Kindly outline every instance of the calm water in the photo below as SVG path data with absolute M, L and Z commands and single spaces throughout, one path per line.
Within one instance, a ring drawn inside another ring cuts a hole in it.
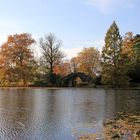
M 0 140 L 75 140 L 76 134 L 77 129 L 80 129 L 90 124 L 91 125 L 100 124 L 101 120 L 115 116 L 117 112 L 125 111 L 126 112 L 134 112 L 132 111 L 140 112 L 140 90 L 114 90 L 108 89 L 110 90 L 96 89 L 78 89 L 73 88 L 65 89 L 50 89 L 34 88 L 36 89 L 28 88 L 7 88 L 3 89 L 0 89 Z

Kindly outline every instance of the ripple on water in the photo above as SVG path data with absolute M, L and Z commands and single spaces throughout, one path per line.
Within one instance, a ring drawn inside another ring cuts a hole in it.
M 132 111 L 130 110 L 140 111 L 140 96 L 139 91 L 134 91 L 122 90 L 124 91 L 116 90 L 108 90 L 86 89 L 60 89 L 62 90 L 33 89 L 27 88 L 29 89 L 10 89 L 0 90 L 0 140 L 74 140 L 74 136 L 73 138 L 72 135 L 80 133 L 80 132 L 95 133 L 97 132 L 97 128 L 94 125 L 90 127 L 86 125 L 95 121 L 96 125 L 98 121 L 107 117 L 113 117 L 116 112 L 123 111 Z M 81 122 L 82 126 L 78 126 Z M 74 129 L 75 133 L 72 133 L 73 131 Z

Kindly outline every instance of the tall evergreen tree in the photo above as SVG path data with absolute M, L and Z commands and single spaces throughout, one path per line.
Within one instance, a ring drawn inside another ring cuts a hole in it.
M 128 80 L 126 74 L 126 70 L 123 64 L 124 64 L 124 60 L 122 60 L 121 55 L 122 39 L 120 35 L 118 26 L 116 25 L 115 20 L 108 30 L 106 34 L 105 41 L 105 45 L 102 51 L 102 83 L 108 85 L 112 85 L 113 87 L 122 86 L 123 83 L 127 83 Z

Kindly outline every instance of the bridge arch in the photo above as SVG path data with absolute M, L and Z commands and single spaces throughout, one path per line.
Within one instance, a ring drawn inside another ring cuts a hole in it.
M 76 73 L 72 73 L 62 78 L 62 85 L 64 86 L 68 86 L 72 87 L 76 86 L 75 80 L 77 77 L 81 79 L 81 81 L 87 83 L 88 84 L 94 79 L 90 76 L 85 74 L 85 73 L 78 72 Z

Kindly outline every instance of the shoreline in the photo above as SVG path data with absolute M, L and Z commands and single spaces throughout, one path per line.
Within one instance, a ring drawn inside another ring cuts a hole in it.
M 104 121 L 103 124 L 103 132 L 100 133 L 102 134 L 95 133 L 87 135 L 79 136 L 77 140 L 95 140 L 100 139 L 111 140 L 115 139 L 113 140 L 120 140 L 124 139 L 131 140 L 140 140 L 140 113 L 137 115 L 132 114 L 128 113 L 129 114 L 121 113 L 120 112 L 120 117 L 117 119 L 109 119 Z
M 0 89 L 5 88 L 20 88 L 18 89 L 23 88 L 36 88 L 40 89 L 38 88 L 51 89 L 67 89 L 65 88 L 70 89 L 97 89 L 112 90 L 140 90 L 140 87 L 134 87 L 120 88 L 106 87 L 70 87 L 56 86 L 0 86 Z

